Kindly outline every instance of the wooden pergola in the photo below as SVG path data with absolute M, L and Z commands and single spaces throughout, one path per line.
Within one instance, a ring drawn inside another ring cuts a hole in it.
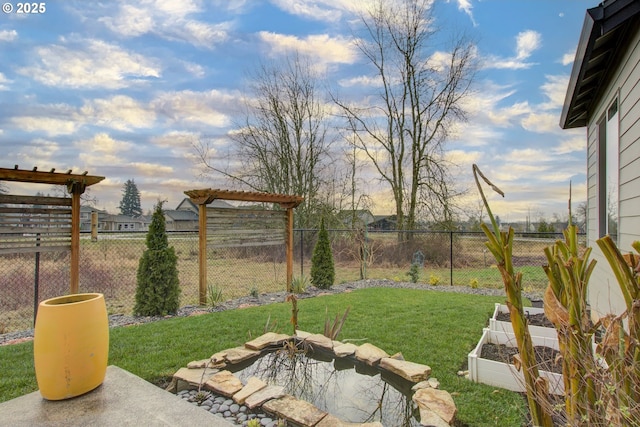
M 286 279 L 287 283 L 287 291 L 290 292 L 293 274 L 293 209 L 299 205 L 305 199 L 300 196 L 269 193 L 238 191 L 215 189 L 198 189 L 184 192 L 191 200 L 195 204 L 199 206 L 199 304 L 206 305 L 207 267 L 207 205 L 218 199 L 223 200 L 268 203 L 278 204 L 282 208 L 286 210 L 285 240 L 287 267 Z
M 88 172 L 74 174 L 71 169 L 61 173 L 52 169 L 48 171 L 38 171 L 36 166 L 30 170 L 19 169 L 18 164 L 12 169 L 0 167 L 0 181 L 10 181 L 37 184 L 64 185 L 72 198 L 10 195 L 0 195 L 0 204 L 25 205 L 25 207 L 0 207 L 0 253 L 22 253 L 65 250 L 70 250 L 70 293 L 78 293 L 79 285 L 79 250 L 80 228 L 80 197 L 87 187 L 102 181 L 105 177 L 88 175 Z M 32 241 L 23 239 L 26 234 L 37 234 L 38 240 Z M 30 222 L 23 222 L 25 216 L 29 218 Z

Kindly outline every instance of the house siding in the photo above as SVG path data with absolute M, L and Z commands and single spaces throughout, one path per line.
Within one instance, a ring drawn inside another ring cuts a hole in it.
M 588 137 L 588 153 L 587 176 L 587 231 L 587 237 L 590 238 L 594 235 L 597 239 L 598 213 L 598 157 L 597 124 L 593 130 L 589 128 Z
M 588 171 L 587 175 L 588 199 L 588 228 L 587 233 L 588 245 L 593 248 L 592 256 L 598 263 L 591 277 L 589 291 L 589 299 L 594 319 L 609 313 L 622 313 L 626 307 L 617 283 L 606 260 L 596 244 L 596 240 L 600 237 L 598 227 L 598 164 L 597 160 L 598 146 L 598 122 L 617 95 L 619 102 L 619 209 L 618 214 L 619 224 L 618 246 L 623 253 L 631 250 L 631 243 L 635 240 L 640 240 L 640 30 L 635 30 L 623 59 L 609 81 L 598 103 L 598 109 L 591 114 L 588 125 Z

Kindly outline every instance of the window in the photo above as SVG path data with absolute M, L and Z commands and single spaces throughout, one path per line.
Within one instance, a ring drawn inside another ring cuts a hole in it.
M 599 187 L 598 191 L 599 195 L 599 236 L 609 234 L 614 241 L 617 242 L 618 232 L 618 213 L 619 201 L 618 197 L 619 183 L 619 130 L 618 101 L 616 98 L 609 107 L 606 114 L 598 124 L 599 162 Z

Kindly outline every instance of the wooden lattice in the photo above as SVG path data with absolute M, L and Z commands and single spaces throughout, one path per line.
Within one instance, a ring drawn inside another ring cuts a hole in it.
M 225 208 L 208 208 L 206 212 L 207 216 L 207 248 L 239 247 L 279 245 L 284 244 L 286 236 L 285 230 L 286 220 L 286 211 Z
M 43 197 L 13 196 L 0 195 L 0 254 L 45 252 L 50 251 L 69 251 L 71 247 L 71 235 L 72 213 L 70 198 Z

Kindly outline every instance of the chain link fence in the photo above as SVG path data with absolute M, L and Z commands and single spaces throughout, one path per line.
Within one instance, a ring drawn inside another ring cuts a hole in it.
M 451 285 L 501 289 L 504 285 L 492 255 L 485 247 L 486 236 L 481 232 L 452 232 L 418 231 L 404 232 L 401 240 L 397 231 L 359 231 L 329 230 L 336 272 L 336 283 L 342 283 L 363 279 L 384 279 L 402 282 L 412 282 L 443 286 Z M 563 238 L 562 233 L 516 233 L 514 238 L 513 257 L 514 266 L 523 273 L 524 292 L 542 294 L 547 284 L 547 278 L 541 266 L 546 264 L 544 248 Z M 317 230 L 296 230 L 296 262 L 298 269 L 294 274 L 308 276 L 311 266 L 311 257 L 317 234 Z M 585 246 L 586 236 L 581 235 L 581 246 Z
M 397 232 L 375 232 L 340 230 L 329 230 L 336 272 L 336 283 L 344 283 L 362 279 L 383 279 L 443 286 L 453 285 L 502 289 L 502 281 L 493 259 L 484 246 L 485 236 L 481 233 L 415 231 L 405 234 L 405 241 L 399 242 Z M 42 300 L 69 293 L 70 256 L 68 252 L 44 252 L 33 254 L 0 254 L 0 334 L 33 328 L 36 305 Z M 104 294 L 109 314 L 131 314 L 135 303 L 136 279 L 139 259 L 146 248 L 144 232 L 113 233 L 103 232 L 94 243 L 88 234 L 81 235 L 80 258 L 80 292 L 99 292 Z M 286 290 L 286 253 L 284 243 L 280 245 L 235 247 L 215 247 L 207 250 L 208 296 L 210 304 L 245 296 Z M 516 234 L 514 245 L 514 264 L 524 275 L 524 291 L 541 293 L 546 285 L 546 277 L 541 267 L 547 261 L 542 250 L 563 236 L 559 234 L 530 234 Z M 180 305 L 198 305 L 198 232 L 168 232 L 169 242 L 176 250 L 181 290 Z M 294 230 L 294 277 L 301 283 L 309 283 L 312 253 L 317 239 L 318 230 Z

